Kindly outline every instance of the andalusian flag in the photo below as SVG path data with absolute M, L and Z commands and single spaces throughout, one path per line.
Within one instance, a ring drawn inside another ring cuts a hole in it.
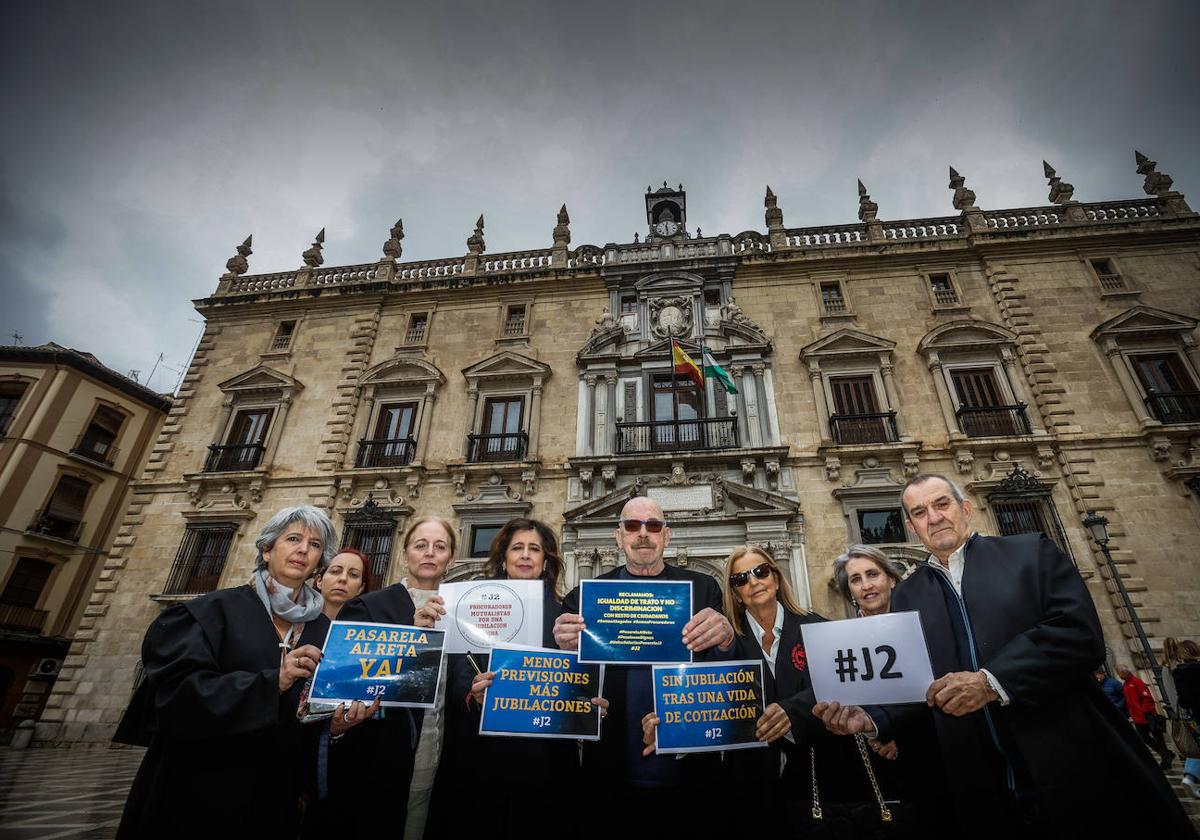
M 692 380 L 697 386 L 702 388 L 704 383 L 704 375 L 697 363 L 685 352 L 675 339 L 672 339 L 672 353 L 674 372 L 677 377 L 684 377 Z
M 714 378 L 722 385 L 728 394 L 737 394 L 738 392 L 733 380 L 730 374 L 717 364 L 706 348 L 702 352 L 703 368 L 702 375 Z

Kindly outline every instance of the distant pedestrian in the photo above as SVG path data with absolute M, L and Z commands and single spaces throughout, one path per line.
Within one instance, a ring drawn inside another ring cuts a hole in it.
M 1094 676 L 1101 689 L 1107 698 L 1124 717 L 1128 717 L 1126 702 L 1124 695 L 1124 688 L 1122 682 L 1108 675 L 1104 669 L 1097 669 Z
M 1125 665 L 1117 665 L 1117 671 L 1124 683 L 1123 688 L 1129 717 L 1142 740 L 1160 756 L 1160 767 L 1165 771 L 1170 771 L 1175 757 L 1164 741 L 1165 719 L 1158 712 L 1158 707 L 1146 683 L 1139 678 Z
M 1195 799 L 1200 799 L 1200 757 L 1194 757 L 1197 745 L 1197 723 L 1200 718 L 1200 645 L 1191 640 L 1179 641 L 1169 637 L 1163 641 L 1164 665 L 1170 667 L 1169 673 L 1175 686 L 1178 712 L 1183 729 L 1177 742 L 1177 747 L 1186 754 L 1182 781 Z

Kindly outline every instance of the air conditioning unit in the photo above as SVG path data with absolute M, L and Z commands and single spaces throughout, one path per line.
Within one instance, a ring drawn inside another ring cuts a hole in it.
M 63 664 L 63 659 L 53 658 L 42 658 L 36 662 L 34 666 L 31 670 L 29 676 L 46 678 L 55 677 L 59 674 Z

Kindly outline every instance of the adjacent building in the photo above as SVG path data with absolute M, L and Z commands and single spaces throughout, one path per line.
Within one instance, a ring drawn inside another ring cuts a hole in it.
M 832 585 L 832 560 L 851 542 L 872 542 L 909 566 L 924 557 L 904 528 L 897 493 L 907 477 L 932 470 L 956 477 L 977 506 L 977 526 L 988 533 L 1045 532 L 1073 557 L 1096 599 L 1114 657 L 1130 661 L 1140 650 L 1111 572 L 1117 568 L 1151 637 L 1200 636 L 1200 350 L 1200 220 L 1153 161 L 1137 155 L 1145 198 L 1086 203 L 1047 165 L 1049 204 L 1009 210 L 981 210 L 962 176 L 950 170 L 954 216 L 887 222 L 860 183 L 857 223 L 811 228 L 787 228 L 778 197 L 766 189 L 764 230 L 701 235 L 683 186 L 648 189 L 637 212 L 647 227 L 633 242 L 572 246 L 567 209 L 560 209 L 549 248 L 488 255 L 481 216 L 462 256 L 404 263 L 399 221 L 373 263 L 326 267 L 323 230 L 294 271 L 248 275 L 251 239 L 241 245 L 211 295 L 194 303 L 207 322 L 203 339 L 138 482 L 38 732 L 42 739 L 71 741 L 109 738 L 135 684 L 143 630 L 163 606 L 248 579 L 260 526 L 282 506 L 309 502 L 330 511 L 346 543 L 371 555 L 378 581 L 402 577 L 398 540 L 412 518 L 432 513 L 452 519 L 462 536 L 452 578 L 476 575 L 497 528 L 512 515 L 534 515 L 560 530 L 570 585 L 618 565 L 613 526 L 626 499 L 642 492 L 660 501 L 674 529 L 667 560 L 718 576 L 729 550 L 746 542 L 765 545 L 786 569 L 802 602 L 831 617 L 849 614 Z M 729 388 L 712 375 L 701 385 L 672 374 L 671 341 L 726 371 Z M 1081 523 L 1090 510 L 1108 518 L 1114 564 L 1107 564 Z
M 168 399 L 109 369 L 90 354 L 51 343 L 37 347 L 0 346 L 0 730 L 19 720 L 39 718 L 96 583 L 128 503 L 128 487 L 145 459 L 171 404 Z

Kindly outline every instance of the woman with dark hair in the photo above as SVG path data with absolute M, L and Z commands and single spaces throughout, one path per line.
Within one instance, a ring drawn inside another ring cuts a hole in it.
M 209 837 L 235 832 L 262 838 L 294 838 L 298 827 L 301 768 L 305 766 L 303 729 L 296 716 L 301 689 L 317 665 L 328 626 L 321 595 L 306 584 L 320 562 L 332 557 L 334 529 L 326 514 L 313 506 L 284 508 L 268 521 L 255 543 L 259 557 L 249 584 L 218 590 L 167 609 L 149 626 L 142 648 L 144 676 L 113 740 L 149 747 L 130 792 L 118 832 L 118 837 Z M 362 703 L 354 703 L 349 710 L 339 707 L 331 722 L 337 736 L 366 714 Z
M 444 744 L 436 778 L 426 838 L 458 838 L 475 832 L 484 819 L 489 837 L 562 837 L 563 827 L 580 818 L 575 808 L 578 771 L 578 746 L 570 740 L 495 737 L 479 736 L 482 696 L 496 674 L 487 670 L 488 655 L 449 656 Z M 564 569 L 556 537 L 549 527 L 536 519 L 515 518 L 504 525 L 493 540 L 483 574 L 485 578 L 543 581 L 543 647 L 554 648 L 553 623 L 562 610 L 560 586 Z
M 890 611 L 891 593 L 902 580 L 901 574 L 883 552 L 869 545 L 853 544 L 835 560 L 834 569 L 838 589 L 854 609 L 859 617 L 886 614 Z
M 314 580 L 314 588 L 321 593 L 324 600 L 324 614 L 331 621 L 335 620 L 344 604 L 362 594 L 371 591 L 370 563 L 366 555 L 354 548 L 340 548 L 327 565 L 319 569 Z

